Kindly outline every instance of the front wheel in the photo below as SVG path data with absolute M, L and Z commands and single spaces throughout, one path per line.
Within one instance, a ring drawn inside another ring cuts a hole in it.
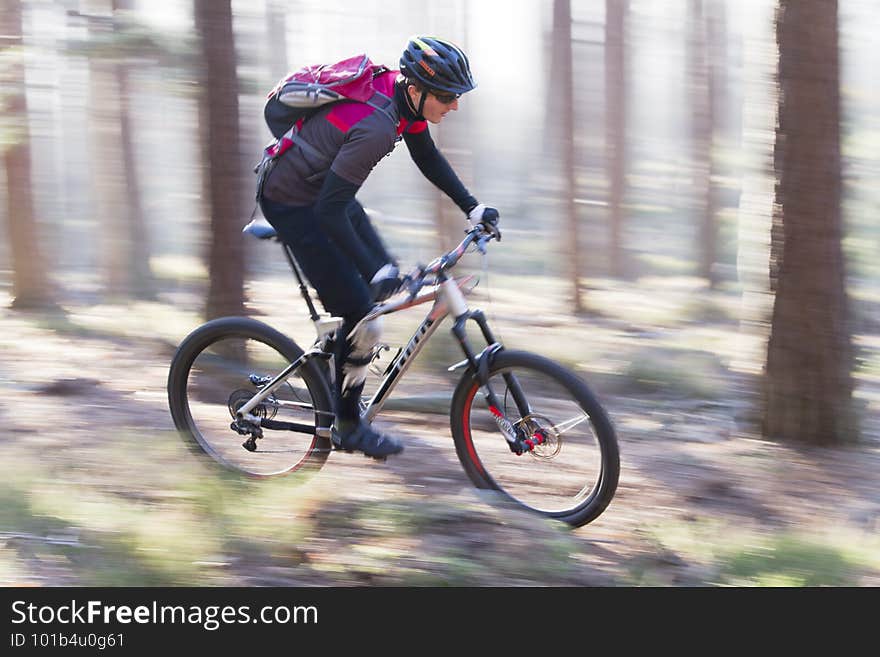
M 597 518 L 609 504 L 616 490 L 619 476 L 619 450 L 613 426 L 601 405 L 585 383 L 571 372 L 555 362 L 535 354 L 504 350 L 497 353 L 488 370 L 489 383 L 502 406 L 502 411 L 523 438 L 541 437 L 534 449 L 518 455 L 511 450 L 480 392 L 480 385 L 473 371 L 467 372 L 457 386 L 451 405 L 451 427 L 458 457 L 471 480 L 479 488 L 496 490 L 523 507 L 574 526 L 581 526 Z
M 290 374 L 286 381 L 258 404 L 250 413 L 260 419 L 261 437 L 239 432 L 237 428 L 245 430 L 250 426 L 237 422 L 237 411 L 270 381 L 304 353 L 292 340 L 265 324 L 251 318 L 229 317 L 211 321 L 194 330 L 180 345 L 172 361 L 168 381 L 169 406 L 174 422 L 185 443 L 198 454 L 206 455 L 225 468 L 251 477 L 265 477 L 321 467 L 331 450 L 329 431 L 333 418 L 329 386 L 314 361 L 307 361 Z

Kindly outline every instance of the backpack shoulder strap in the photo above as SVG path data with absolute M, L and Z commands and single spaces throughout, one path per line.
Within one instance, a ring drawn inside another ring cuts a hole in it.
M 393 97 L 394 91 L 394 84 L 391 78 L 396 76 L 396 72 L 385 66 L 374 66 L 372 80 L 372 86 L 373 94 L 366 102 L 372 107 L 380 111 L 396 125 L 399 121 L 399 117 L 395 110 Z
M 374 91 L 373 95 L 366 102 L 368 105 L 381 112 L 395 124 L 398 122 L 398 118 L 395 114 L 394 109 L 394 103 L 393 99 L 379 91 Z
M 304 151 L 308 153 L 312 157 L 320 162 L 325 164 L 331 162 L 332 160 L 312 146 L 301 137 L 297 132 L 291 135 L 290 140 Z

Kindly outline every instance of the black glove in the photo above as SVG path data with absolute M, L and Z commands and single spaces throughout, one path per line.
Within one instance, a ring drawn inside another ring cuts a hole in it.
M 374 276 L 370 282 L 370 289 L 374 302 L 382 302 L 401 291 L 405 284 L 404 279 L 400 276 L 398 268 L 394 265 L 389 263 L 382 267 Z
M 501 237 L 501 232 L 498 226 L 500 216 L 498 210 L 492 207 L 488 207 L 482 204 L 478 204 L 468 212 L 468 218 L 471 222 L 482 226 L 483 230 L 500 241 Z

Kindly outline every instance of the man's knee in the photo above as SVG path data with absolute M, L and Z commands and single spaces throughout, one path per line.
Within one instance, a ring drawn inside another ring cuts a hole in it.
M 382 318 L 380 317 L 369 321 L 360 323 L 351 332 L 346 335 L 346 344 L 347 348 L 342 356 L 340 388 L 343 392 L 361 387 L 366 378 L 368 367 L 372 359 L 373 351 L 378 343 L 381 336 L 381 326 Z

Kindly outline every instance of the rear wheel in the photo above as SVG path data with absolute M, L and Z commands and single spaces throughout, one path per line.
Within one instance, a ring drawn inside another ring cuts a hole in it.
M 533 450 L 518 455 L 511 450 L 480 392 L 480 386 L 473 372 L 467 372 L 456 388 L 451 407 L 451 426 L 458 457 L 476 487 L 497 490 L 523 507 L 574 526 L 581 526 L 597 518 L 609 504 L 616 490 L 619 476 L 619 453 L 615 432 L 607 415 L 594 395 L 582 380 L 560 365 L 537 354 L 505 350 L 497 353 L 488 371 L 489 383 L 502 405 L 502 411 L 521 436 L 539 443 Z
M 181 344 L 173 358 L 168 381 L 169 405 L 174 422 L 186 444 L 198 453 L 206 455 L 225 468 L 253 477 L 266 477 L 311 468 L 321 468 L 330 451 L 329 431 L 333 418 L 328 385 L 314 361 L 308 361 L 292 373 L 287 380 L 254 408 L 250 413 L 260 419 L 259 437 L 246 431 L 251 425 L 236 420 L 236 412 L 273 378 L 304 353 L 291 339 L 263 323 L 249 318 L 230 317 L 211 321 L 196 329 Z

